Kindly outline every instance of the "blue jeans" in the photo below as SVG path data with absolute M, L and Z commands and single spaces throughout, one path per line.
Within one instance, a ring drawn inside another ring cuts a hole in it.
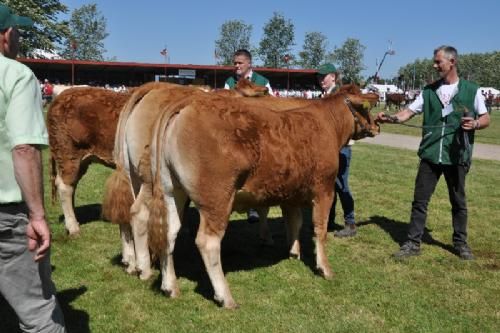
M 340 150 L 339 161 L 339 168 L 337 176 L 335 183 L 335 191 L 336 193 L 330 213 L 330 220 L 333 222 L 335 218 L 335 211 L 337 200 L 337 195 L 340 200 L 344 214 L 344 218 L 345 224 L 350 225 L 355 224 L 354 209 L 354 200 L 352 194 L 350 190 L 348 181 L 349 173 L 350 161 L 351 163 L 352 150 L 350 146 L 345 146 Z

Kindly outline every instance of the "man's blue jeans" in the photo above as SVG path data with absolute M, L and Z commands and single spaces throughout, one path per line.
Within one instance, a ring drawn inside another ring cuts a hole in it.
M 335 209 L 337 201 L 337 195 L 340 200 L 344 214 L 344 218 L 345 224 L 350 225 L 355 224 L 354 209 L 354 200 L 348 184 L 350 161 L 351 163 L 352 150 L 350 146 L 345 146 L 340 150 L 339 161 L 339 168 L 338 173 L 335 184 L 335 189 L 336 193 L 330 214 L 330 220 L 333 222 L 335 218 Z

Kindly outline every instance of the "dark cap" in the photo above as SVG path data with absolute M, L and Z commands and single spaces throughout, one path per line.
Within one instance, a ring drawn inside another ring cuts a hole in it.
M 337 69 L 336 68 L 333 64 L 329 63 L 325 63 L 325 64 L 320 65 L 317 70 L 319 75 L 326 75 L 332 73 L 337 73 Z
M 0 4 L 0 31 L 12 27 L 29 27 L 33 25 L 33 22 L 31 18 L 20 16 L 13 14 L 9 7 L 5 6 L 4 4 Z

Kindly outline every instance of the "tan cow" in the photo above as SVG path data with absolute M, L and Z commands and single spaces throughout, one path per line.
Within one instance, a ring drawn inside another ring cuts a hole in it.
M 194 202 L 200 213 L 200 224 L 196 241 L 215 292 L 215 299 L 228 308 L 236 307 L 222 270 L 220 255 L 220 245 L 232 209 L 239 210 L 257 206 L 267 206 L 280 204 L 287 222 L 291 256 L 300 257 L 298 238 L 301 222 L 301 207 L 312 205 L 314 229 L 316 236 L 316 261 L 319 272 L 328 279 L 333 275 L 327 259 L 325 247 L 328 216 L 333 199 L 333 187 L 338 168 L 339 149 L 351 138 L 358 139 L 377 134 L 378 130 L 369 113 L 367 100 L 377 97 L 350 93 L 342 92 L 300 108 L 280 112 L 264 107 L 249 106 L 246 99 L 233 99 L 216 96 L 194 96 L 166 106 L 161 119 L 155 122 L 154 134 L 151 141 L 151 170 L 154 175 L 149 232 L 149 244 L 152 250 L 162 255 L 162 290 L 173 297 L 179 294 L 173 261 L 173 253 L 176 237 L 180 227 L 181 211 L 188 197 Z M 155 104 L 147 105 L 138 104 L 135 108 L 155 108 Z M 126 140 L 134 136 L 134 131 L 127 131 Z M 148 174 L 148 170 L 142 170 L 142 174 Z M 145 162 L 144 169 L 149 167 Z
M 147 206 L 150 196 L 150 186 L 143 186 L 144 178 L 149 175 L 140 173 L 140 167 L 144 168 L 144 163 L 149 164 L 149 158 L 142 158 L 148 153 L 147 148 L 149 144 L 152 126 L 165 107 L 180 99 L 201 95 L 214 94 L 195 87 L 172 85 L 153 85 L 149 84 L 137 88 L 124 107 L 118 124 L 115 145 L 114 158 L 118 165 L 117 169 L 108 180 L 106 187 L 106 193 L 103 204 L 103 214 L 113 222 L 120 224 L 122 243 L 122 261 L 127 267 L 127 272 L 131 274 L 140 273 L 139 278 L 148 279 L 151 275 L 151 265 L 146 232 L 149 211 Z M 267 93 L 267 88 L 256 86 L 250 83 L 240 82 L 234 91 L 218 91 L 214 93 L 237 99 L 244 96 L 261 96 Z M 125 138 L 125 132 L 138 133 L 133 137 L 129 136 Z M 133 195 L 133 202 L 130 203 L 129 198 L 131 191 Z M 136 108 L 145 112 L 132 112 Z M 151 183 L 150 179 L 147 184 Z

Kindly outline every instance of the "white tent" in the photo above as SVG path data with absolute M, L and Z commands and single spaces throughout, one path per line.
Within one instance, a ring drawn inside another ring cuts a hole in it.
M 403 93 L 403 90 L 394 85 L 390 84 L 370 84 L 367 88 L 378 93 L 381 101 L 385 101 L 385 94 L 388 93 Z

